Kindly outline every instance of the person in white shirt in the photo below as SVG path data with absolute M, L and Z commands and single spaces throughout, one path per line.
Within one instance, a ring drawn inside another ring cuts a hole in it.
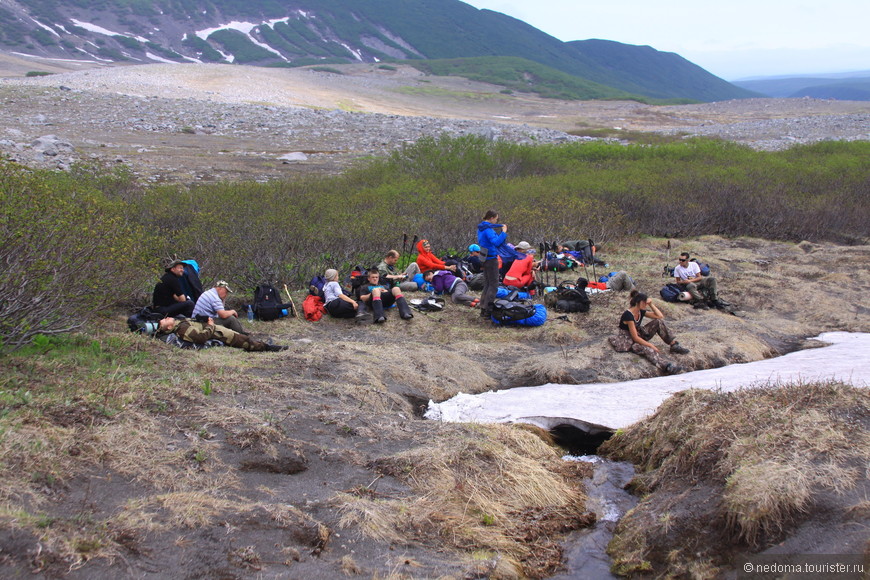
M 696 308 L 707 309 L 710 305 L 721 308 L 724 304 L 720 302 L 717 293 L 717 280 L 712 276 L 702 276 L 699 264 L 690 260 L 689 252 L 682 252 L 679 257 L 679 264 L 674 268 L 675 283 L 691 295 L 693 304 Z

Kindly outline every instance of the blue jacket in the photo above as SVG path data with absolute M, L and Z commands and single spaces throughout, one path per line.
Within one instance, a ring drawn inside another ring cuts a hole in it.
M 478 242 L 481 247 L 487 250 L 486 260 L 491 260 L 496 259 L 499 251 L 499 247 L 503 245 L 508 237 L 505 232 L 496 233 L 495 228 L 503 228 L 503 224 L 494 224 L 487 221 L 482 221 L 478 226 Z

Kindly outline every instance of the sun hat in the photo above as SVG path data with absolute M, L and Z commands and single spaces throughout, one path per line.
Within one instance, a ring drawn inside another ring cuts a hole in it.
M 219 280 L 215 285 L 216 288 L 224 288 L 228 291 L 227 292 L 231 293 L 233 292 L 229 287 L 227 282 L 223 280 Z
M 181 260 L 177 258 L 166 259 L 164 268 L 167 272 L 169 271 L 176 266 L 180 264 L 183 264 L 182 260 Z
M 517 244 L 516 243 L 515 249 L 518 249 L 526 251 L 531 249 L 531 245 L 527 242 L 526 241 L 522 241 Z

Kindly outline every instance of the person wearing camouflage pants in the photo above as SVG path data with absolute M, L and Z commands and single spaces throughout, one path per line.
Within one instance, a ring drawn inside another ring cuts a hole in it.
M 189 319 L 180 320 L 171 317 L 167 317 L 159 321 L 158 333 L 166 334 L 174 333 L 181 339 L 194 344 L 201 345 L 212 339 L 217 340 L 228 346 L 243 349 L 247 351 L 264 351 L 275 352 L 288 349 L 287 346 L 272 345 L 262 341 L 253 340 L 247 335 L 236 332 L 226 327 L 215 324 L 212 318 L 208 318 L 208 321 L 204 323 Z
M 649 340 L 658 335 L 670 348 L 670 352 L 674 354 L 687 354 L 689 350 L 679 344 L 665 323 L 663 314 L 646 295 L 633 290 L 631 293 L 630 308 L 624 312 L 620 320 L 618 334 L 610 337 L 609 341 L 617 352 L 633 352 L 646 358 L 658 368 L 670 374 L 684 372 L 684 368 L 669 360 Z M 645 316 L 651 319 L 647 324 L 641 325 Z

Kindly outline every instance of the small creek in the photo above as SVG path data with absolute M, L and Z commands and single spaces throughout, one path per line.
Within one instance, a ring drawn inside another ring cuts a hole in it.
M 453 422 L 516 422 L 529 423 L 550 431 L 559 444 L 577 455 L 566 456 L 566 460 L 581 460 L 594 462 L 594 476 L 587 485 L 588 509 L 596 513 L 598 520 L 594 527 L 571 534 L 563 545 L 565 570 L 550 578 L 559 579 L 615 578 L 610 572 L 611 561 L 605 550 L 620 518 L 637 503 L 637 499 L 623 489 L 635 473 L 631 464 L 611 462 L 592 454 L 612 432 L 641 420 L 673 393 L 690 388 L 717 389 L 727 391 L 779 383 L 837 380 L 865 387 L 870 385 L 870 333 L 830 332 L 815 338 L 828 346 L 793 352 L 777 358 L 677 375 L 623 382 L 573 385 L 544 385 L 537 387 L 523 387 L 474 395 L 461 394 L 441 403 L 430 402 L 424 416 L 429 419 Z

